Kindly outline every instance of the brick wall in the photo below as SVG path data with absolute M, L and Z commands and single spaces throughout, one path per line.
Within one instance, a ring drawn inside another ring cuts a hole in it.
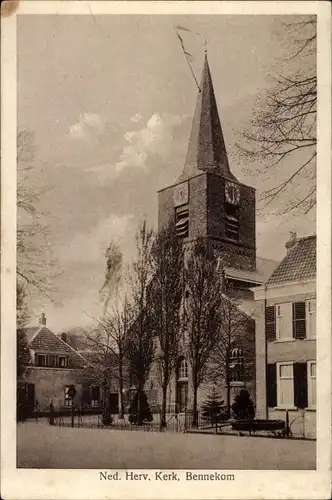
M 75 401 L 79 402 L 81 398 L 83 386 L 88 382 L 86 376 L 82 371 L 70 369 L 63 369 L 34 367 L 29 369 L 27 373 L 26 380 L 27 382 L 35 385 L 35 400 L 38 400 L 40 410 L 48 410 L 51 400 L 55 408 L 64 407 L 64 393 L 65 387 L 72 384 L 75 385 L 77 393 L 75 397 Z

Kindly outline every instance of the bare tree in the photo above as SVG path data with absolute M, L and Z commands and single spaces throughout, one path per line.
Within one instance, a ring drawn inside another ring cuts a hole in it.
M 146 220 L 141 225 L 136 235 L 136 244 L 137 256 L 131 267 L 130 284 L 131 300 L 133 307 L 133 312 L 135 319 L 126 337 L 126 357 L 128 361 L 131 380 L 136 387 L 138 402 L 140 402 L 141 395 L 144 391 L 145 384 L 148 378 L 153 360 L 154 351 L 153 328 L 152 313 L 150 299 L 151 284 L 153 275 L 152 256 L 152 250 L 154 239 L 154 235 L 152 230 L 148 229 Z M 138 408 L 138 415 L 140 415 L 140 408 Z
M 206 377 L 208 368 L 208 363 L 218 338 L 218 312 L 220 305 L 222 290 L 222 274 L 216 257 L 206 241 L 199 237 L 194 243 L 189 256 L 188 261 L 185 267 L 185 279 L 186 291 L 189 295 L 187 303 L 188 310 L 186 324 L 187 346 L 191 369 L 191 373 L 194 401 L 193 399 L 194 424 L 197 424 L 197 393 L 199 387 Z
M 97 374 L 101 376 L 105 387 L 110 387 L 114 379 L 117 381 L 119 393 L 119 417 L 124 418 L 125 409 L 124 404 L 125 375 L 127 371 L 126 366 L 125 350 L 126 344 L 126 336 L 132 325 L 133 317 L 133 310 L 126 295 L 121 302 L 119 298 L 115 303 L 101 318 L 97 320 L 98 326 L 91 332 L 85 334 L 89 345 L 92 349 L 93 355 L 91 360 Z
M 18 133 L 17 154 L 17 167 L 18 169 L 17 182 L 17 275 L 19 280 L 27 285 L 26 290 L 36 289 L 51 300 L 53 300 L 51 295 L 54 290 L 54 279 L 59 273 L 55 271 L 58 267 L 52 255 L 48 229 L 42 214 L 39 208 L 40 196 L 48 190 L 38 190 L 35 186 L 29 187 L 33 184 L 31 177 L 35 169 L 33 163 L 35 156 L 36 147 L 34 143 L 34 137 L 32 133 L 28 131 L 22 131 Z
M 255 329 L 254 320 L 245 314 L 239 307 L 239 303 L 223 294 L 218 309 L 218 328 L 216 333 L 218 340 L 213 350 L 209 367 L 210 377 L 215 383 L 221 383 L 226 389 L 226 401 L 228 414 L 230 417 L 231 401 L 231 383 L 234 381 L 240 382 L 253 381 L 255 374 Z
M 316 16 L 306 16 L 297 20 L 282 24 L 282 36 L 287 42 L 290 55 L 281 65 L 281 73 L 273 77 L 273 83 L 270 89 L 264 97 L 259 97 L 253 117 L 243 134 L 242 141 L 238 145 L 245 159 L 254 162 L 264 162 L 264 168 L 260 169 L 260 173 L 276 174 L 280 181 L 273 187 L 263 191 L 262 198 L 267 205 L 292 191 L 291 200 L 279 212 L 284 214 L 298 208 L 307 213 L 315 206 L 316 198 L 316 118 L 317 96 L 316 53 Z
M 158 371 L 158 381 L 162 390 L 162 408 L 160 424 L 161 428 L 166 427 L 166 417 L 167 391 L 171 377 L 175 368 L 178 356 L 180 342 L 182 333 L 181 322 L 181 303 L 183 295 L 183 249 L 182 244 L 177 235 L 174 226 L 171 225 L 166 228 L 161 230 L 157 235 L 152 249 L 153 269 L 153 280 L 151 290 L 151 300 L 154 335 L 157 340 L 157 346 L 155 358 Z

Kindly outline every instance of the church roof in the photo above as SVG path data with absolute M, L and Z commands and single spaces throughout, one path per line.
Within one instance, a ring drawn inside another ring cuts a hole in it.
M 273 260 L 260 257 L 256 257 L 256 271 L 251 271 L 243 270 L 232 268 L 225 268 L 226 277 L 230 278 L 251 283 L 262 284 L 266 282 L 270 277 L 276 268 L 278 266 L 279 262 Z
M 218 112 L 208 60 L 206 55 L 205 58 L 200 88 L 197 99 L 188 148 L 184 169 L 178 181 L 180 182 L 193 177 L 203 172 L 210 172 L 232 180 L 236 180 L 230 169 L 223 135 Z

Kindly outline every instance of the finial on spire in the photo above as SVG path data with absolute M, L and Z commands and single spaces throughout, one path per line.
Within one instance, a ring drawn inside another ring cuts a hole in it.
M 205 56 L 206 58 L 208 51 L 208 47 L 207 34 L 205 31 L 204 36 L 204 48 Z

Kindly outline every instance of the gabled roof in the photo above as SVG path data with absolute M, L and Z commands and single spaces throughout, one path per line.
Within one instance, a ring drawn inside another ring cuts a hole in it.
M 28 340 L 29 348 L 37 352 L 44 353 L 49 353 L 63 355 L 67 355 L 69 359 L 68 366 L 72 368 L 82 368 L 88 364 L 87 360 L 70 346 L 45 326 L 41 326 L 37 327 L 28 327 L 24 329 Z
M 197 98 L 196 107 L 193 120 L 187 155 L 183 172 L 178 181 L 179 182 L 186 180 L 204 172 L 210 172 L 232 180 L 236 180 L 230 169 L 216 102 L 207 56 L 205 56 L 205 60 L 202 75 L 200 90 Z
M 36 335 L 41 329 L 41 326 L 38 326 L 34 327 L 28 327 L 24 328 L 24 332 L 26 336 L 28 342 L 31 342 Z
M 316 278 L 316 235 L 309 236 L 297 239 L 292 247 L 288 251 L 286 255 L 267 282 L 269 284 L 277 284 L 295 281 L 308 280 Z

